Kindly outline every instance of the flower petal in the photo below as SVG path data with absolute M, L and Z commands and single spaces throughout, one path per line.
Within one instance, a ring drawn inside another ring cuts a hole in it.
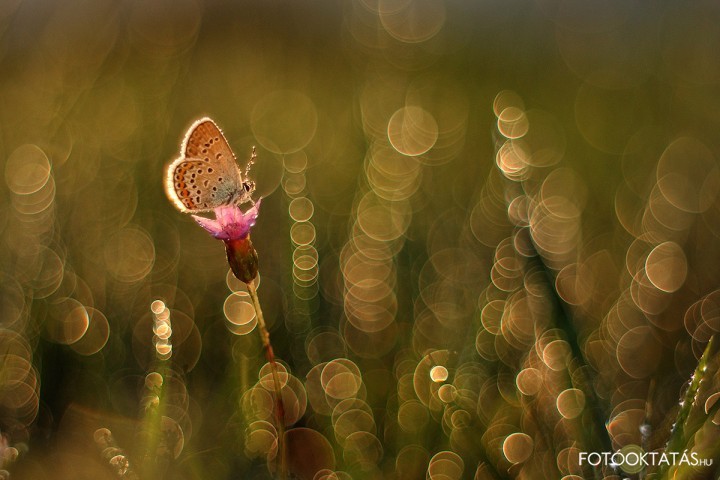
M 255 225 L 255 222 L 259 214 L 259 209 L 262 199 L 261 197 L 253 206 L 253 207 L 246 211 L 243 215 L 245 222 L 250 221 L 251 223 L 250 225 L 251 227 Z
M 230 238 L 219 221 L 212 219 L 207 218 L 194 215 L 191 215 L 194 220 L 214 237 L 220 239 L 228 239 Z
M 215 208 L 214 212 L 217 220 L 220 225 L 224 226 L 229 225 L 236 222 L 237 211 L 238 212 L 242 213 L 239 208 L 235 205 L 223 205 L 219 207 Z
M 259 214 L 259 207 L 262 200 L 258 200 L 251 208 L 244 212 L 236 205 L 222 205 L 214 210 L 216 219 L 210 219 L 203 217 L 192 215 L 194 220 L 214 237 L 218 239 L 227 240 L 234 240 L 246 238 L 254 224 Z

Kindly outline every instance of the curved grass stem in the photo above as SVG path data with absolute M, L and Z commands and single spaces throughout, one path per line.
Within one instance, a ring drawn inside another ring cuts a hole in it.
M 255 309 L 258 323 L 258 327 L 266 359 L 270 366 L 275 394 L 275 415 L 277 426 L 279 463 L 278 468 L 280 479 L 285 480 L 287 477 L 287 464 L 284 437 L 285 430 L 284 421 L 284 408 L 278 371 L 273 349 L 271 344 L 269 335 L 260 304 L 255 284 L 252 281 L 246 284 Z

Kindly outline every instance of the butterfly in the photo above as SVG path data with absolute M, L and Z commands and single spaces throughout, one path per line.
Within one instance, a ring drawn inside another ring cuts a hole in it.
M 237 205 L 248 202 L 254 203 L 251 196 L 255 188 L 254 182 L 248 178 L 248 172 L 257 157 L 253 146 L 251 157 L 244 171 L 238 167 L 235 156 L 221 131 L 212 119 L 205 117 L 193 123 L 189 129 L 181 145 L 181 156 L 173 161 L 167 168 L 165 183 L 166 194 L 178 209 L 183 212 L 201 212 L 210 211 L 221 206 L 233 204 Z

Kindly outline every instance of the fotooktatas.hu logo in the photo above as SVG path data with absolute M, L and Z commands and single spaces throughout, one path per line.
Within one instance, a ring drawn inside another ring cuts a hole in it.
M 645 452 L 639 445 L 628 445 L 615 452 L 579 452 L 579 465 L 604 466 L 618 467 L 627 474 L 639 473 L 649 466 L 674 466 L 678 465 L 695 466 L 709 466 L 713 463 L 712 459 L 703 458 L 696 452 Z

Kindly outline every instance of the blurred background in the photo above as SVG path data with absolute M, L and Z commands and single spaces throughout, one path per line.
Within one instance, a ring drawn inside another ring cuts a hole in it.
M 720 5 L 712 1 L 678 2 L 536 0 L 486 1 L 436 0 L 259 1 L 201 0 L 3 0 L 0 11 L 0 478 L 47 479 L 149 478 L 190 479 L 271 478 L 276 470 L 278 426 L 273 416 L 273 390 L 247 291 L 229 272 L 222 245 L 173 207 L 163 192 L 164 172 L 192 121 L 208 115 L 222 128 L 242 167 L 255 144 L 259 157 L 251 172 L 263 203 L 252 238 L 261 260 L 258 289 L 281 372 L 291 476 L 308 480 L 388 479 L 621 478 L 617 468 L 579 466 L 579 452 L 608 451 L 637 444 L 647 451 L 664 448 L 680 408 L 679 401 L 707 343 L 720 328 L 719 256 Z M 690 403 L 681 448 L 717 458 L 717 362 L 713 356 L 695 379 L 704 381 Z M 714 478 L 714 467 L 664 471 L 678 478 Z

